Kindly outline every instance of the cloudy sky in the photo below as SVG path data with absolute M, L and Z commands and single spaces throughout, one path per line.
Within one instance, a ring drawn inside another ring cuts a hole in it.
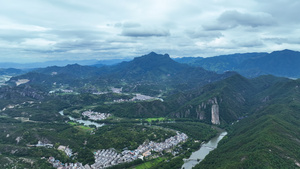
M 163 54 L 167 53 L 174 57 L 194 57 L 198 56 L 207 57 L 224 54 L 251 52 L 270 52 L 275 50 L 290 49 L 300 51 L 300 0 L 294 0 L 213 0 L 207 1 L 199 0 L 78 0 L 0 0 L 0 62 L 31 62 L 51 60 L 72 60 L 95 59 L 130 58 L 143 55 L 152 51 Z

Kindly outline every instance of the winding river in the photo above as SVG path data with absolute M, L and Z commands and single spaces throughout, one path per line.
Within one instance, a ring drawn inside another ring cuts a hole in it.
M 192 154 L 188 159 L 184 159 L 184 163 L 182 167 L 180 168 L 185 169 L 190 169 L 202 161 L 212 150 L 216 149 L 219 142 L 223 137 L 227 135 L 227 132 L 223 130 L 224 131 L 219 132 L 219 134 L 213 138 L 208 142 L 202 145 L 199 150 L 196 151 L 192 153 Z
M 79 123 L 82 123 L 87 126 L 91 125 L 95 125 L 97 128 L 100 127 L 104 126 L 104 123 L 102 124 L 97 123 L 87 120 L 76 119 L 72 117 L 68 116 L 69 119 L 73 121 L 75 121 Z M 59 114 L 61 114 L 63 117 L 64 115 L 63 111 L 60 111 Z

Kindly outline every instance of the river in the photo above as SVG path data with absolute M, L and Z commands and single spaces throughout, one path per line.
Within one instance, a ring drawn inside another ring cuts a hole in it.
M 97 123 L 87 120 L 76 119 L 72 117 L 68 116 L 69 119 L 73 121 L 75 121 L 79 123 L 82 123 L 87 126 L 91 125 L 95 125 L 97 128 L 100 127 L 104 126 L 104 123 L 102 124 Z M 63 111 L 60 111 L 59 114 L 61 114 L 63 117 L 64 115 Z
M 202 161 L 212 150 L 216 149 L 219 142 L 223 137 L 227 135 L 227 132 L 223 130 L 224 131 L 219 132 L 219 134 L 213 138 L 208 142 L 204 144 L 201 145 L 200 149 L 192 153 L 192 154 L 188 159 L 184 159 L 185 162 L 181 168 L 188 169 L 192 169 L 192 167 L 193 167 Z

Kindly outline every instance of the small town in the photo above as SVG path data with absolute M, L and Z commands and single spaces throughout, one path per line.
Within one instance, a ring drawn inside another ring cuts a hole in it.
M 112 115 L 108 113 L 93 112 L 95 111 L 88 110 L 88 111 L 83 112 L 82 115 L 87 117 L 91 120 L 102 120 L 106 119 Z
M 91 165 L 91 168 L 104 168 L 119 164 L 121 163 L 130 162 L 139 158 L 142 159 L 151 155 L 151 151 L 160 152 L 164 150 L 169 149 L 175 146 L 181 142 L 182 142 L 186 141 L 188 137 L 186 134 L 177 132 L 177 135 L 176 135 L 165 140 L 164 142 L 158 143 L 151 141 L 147 143 L 145 142 L 136 149 L 134 150 L 125 150 L 120 153 L 120 154 L 113 150 L 114 149 L 99 150 L 96 152 L 94 152 L 95 158 L 95 164 Z
M 61 162 L 53 157 L 49 157 L 48 161 L 52 164 L 54 168 L 63 169 L 100 169 L 110 167 L 119 164 L 136 160 L 139 158 L 142 159 L 151 155 L 151 151 L 160 152 L 171 148 L 177 145 L 182 142 L 185 142 L 188 138 L 188 137 L 185 133 L 181 133 L 177 132 L 178 133 L 174 136 L 167 139 L 163 142 L 158 143 L 151 141 L 147 143 L 148 142 L 145 142 L 136 149 L 134 150 L 125 150 L 120 153 L 117 153 L 116 150 L 112 149 L 104 149 L 94 152 L 95 159 L 95 163 L 91 165 L 91 166 L 87 164 L 83 166 L 82 163 L 69 163 L 65 164 Z

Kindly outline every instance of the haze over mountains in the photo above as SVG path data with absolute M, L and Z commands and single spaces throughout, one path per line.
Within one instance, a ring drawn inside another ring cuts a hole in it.
M 198 86 L 202 86 L 209 83 L 223 79 L 233 74 L 230 72 L 223 74 L 218 74 L 211 71 L 204 70 L 203 68 L 190 66 L 176 62 L 167 55 L 161 55 L 153 52 L 146 55 L 134 59 L 131 61 L 123 62 L 116 65 L 99 67 L 87 66 L 82 66 L 77 64 L 69 65 L 62 67 L 55 66 L 37 69 L 26 74 L 12 78 L 9 83 L 14 84 L 19 79 L 30 79 L 29 84 L 42 84 L 51 87 L 54 82 L 57 86 L 66 84 L 72 86 L 85 86 L 87 83 L 98 86 L 109 85 L 118 85 L 123 82 L 124 90 L 140 92 L 141 90 L 151 95 L 159 93 L 160 90 L 189 90 Z
M 204 69 L 218 73 L 223 73 L 227 71 L 235 71 L 242 75 L 246 77 L 256 77 L 262 75 L 267 75 L 269 74 L 282 77 L 296 78 L 300 78 L 300 68 L 297 63 L 300 63 L 300 52 L 285 49 L 287 50 L 276 51 L 269 53 L 242 53 L 218 56 L 205 58 L 201 57 L 194 57 L 174 58 L 175 61 L 181 63 L 185 63 L 191 66 L 200 67 L 204 68 Z M 65 66 L 69 64 L 76 64 L 89 66 L 100 67 L 107 65 L 112 65 L 120 63 L 124 61 L 130 61 L 130 59 L 114 59 L 110 60 L 86 60 L 74 61 L 70 60 L 60 61 L 53 61 L 37 63 L 18 64 L 16 63 L 0 63 L 0 67 L 2 70 L 0 73 L 4 75 L 4 69 L 10 68 L 23 69 L 23 71 L 18 70 L 18 71 L 12 73 L 17 73 L 26 72 L 25 69 L 40 68 L 51 66 Z M 154 58 L 148 60 L 150 64 L 146 64 L 147 66 L 151 66 L 151 62 L 155 61 L 158 58 L 152 57 Z M 165 62 L 160 64 L 166 64 Z M 11 72 L 11 70 L 5 72 Z
M 225 55 L 220 56 L 205 58 L 186 58 L 174 59 L 181 63 L 186 63 L 190 65 L 202 67 L 207 70 L 216 71 L 214 72 L 222 73 L 226 71 L 235 71 L 246 77 L 258 77 L 256 76 L 271 74 L 277 76 L 295 78 L 300 78 L 300 69 L 299 65 L 300 61 L 300 52 L 296 51 L 288 50 L 281 51 L 275 51 L 271 53 L 248 53 Z

